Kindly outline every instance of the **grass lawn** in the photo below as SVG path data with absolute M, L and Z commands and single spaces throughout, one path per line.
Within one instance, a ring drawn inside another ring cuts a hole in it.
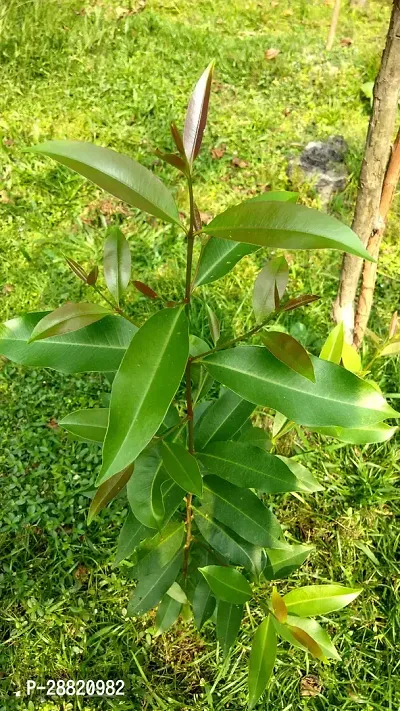
M 2 0 L 0 7 L 0 305 L 2 320 L 25 311 L 57 307 L 62 301 L 84 299 L 87 289 L 66 269 L 64 253 L 87 266 L 100 262 L 106 225 L 118 222 L 130 241 L 135 277 L 148 283 L 168 299 L 182 293 L 183 243 L 171 227 L 139 215 L 54 163 L 22 152 L 25 147 L 52 137 L 89 140 L 124 151 L 154 170 L 173 188 L 182 212 L 188 210 L 183 180 L 154 157 L 153 148 L 172 149 L 168 122 L 182 123 L 188 95 L 201 70 L 215 57 L 216 76 L 208 126 L 197 166 L 196 200 L 201 211 L 212 214 L 261 190 L 300 188 L 302 203 L 319 207 L 313 188 L 289 184 L 286 172 L 288 158 L 298 153 L 307 141 L 341 133 L 348 143 L 349 185 L 330 205 L 333 213 L 350 223 L 370 108 L 359 87 L 376 76 L 390 11 L 388 0 L 370 0 L 366 11 L 352 11 L 344 1 L 335 44 L 329 55 L 324 49 L 332 7 L 330 0 L 87 0 Z M 195 711 L 245 708 L 247 658 L 258 612 L 251 609 L 228 663 L 216 652 L 214 627 L 209 623 L 200 637 L 193 624 L 181 622 L 163 637 L 153 636 L 154 618 L 126 619 L 126 606 L 132 585 L 121 570 L 111 568 L 118 534 L 128 508 L 123 495 L 87 527 L 88 493 L 101 464 L 97 448 L 69 441 L 56 422 L 73 409 L 100 405 L 109 387 L 101 375 L 64 376 L 49 370 L 22 369 L 4 361 L 0 368 L 1 428 L 0 471 L 1 493 L 0 538 L 0 711 L 136 709 Z M 360 448 L 321 438 L 298 439 L 288 436 L 282 443 L 286 453 L 301 454 L 326 491 L 299 499 L 286 495 L 273 499 L 288 537 L 317 547 L 307 563 L 281 587 L 333 580 L 365 590 L 345 612 L 330 616 L 327 625 L 343 660 L 328 667 L 281 643 L 274 678 L 258 707 L 262 711 L 380 710 L 397 711 L 400 707 L 399 643 L 400 621 L 399 488 L 399 440 Z M 288 254 L 291 266 L 290 294 L 320 293 L 318 304 L 290 314 L 280 323 L 316 354 L 330 327 L 330 305 L 336 291 L 341 257 L 338 252 Z M 195 318 L 202 319 L 206 300 L 222 318 L 222 328 L 236 332 L 251 323 L 251 286 L 264 257 L 246 257 L 230 276 L 200 290 L 195 300 Z M 375 306 L 370 327 L 383 334 L 400 296 L 400 202 L 396 200 L 380 262 Z M 55 700 L 25 695 L 26 679 L 124 679 L 127 695 L 110 700 Z M 377 361 L 373 375 L 385 393 L 399 393 L 398 358 Z M 149 302 L 131 288 L 125 300 L 126 309 L 140 320 L 150 312 Z M 306 675 L 315 675 L 321 691 L 313 696 L 303 696 Z M 281 50 L 274 60 L 264 58 L 269 47 Z

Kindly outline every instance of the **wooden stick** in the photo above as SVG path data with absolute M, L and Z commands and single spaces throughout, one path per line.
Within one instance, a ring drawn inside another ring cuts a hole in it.
M 392 150 L 391 155 L 384 179 L 379 209 L 380 225 L 379 229 L 372 232 L 368 242 L 368 252 L 376 259 L 378 259 L 380 246 L 383 238 L 386 224 L 387 216 L 394 197 L 397 185 L 400 179 L 400 127 Z M 373 301 L 374 290 L 376 281 L 377 263 L 364 262 L 361 287 L 360 293 L 355 316 L 354 343 L 355 347 L 359 348 L 363 340 L 365 333 Z
M 340 0 L 335 0 L 335 4 L 333 10 L 329 32 L 328 38 L 326 46 L 326 50 L 329 51 L 332 49 L 333 44 L 336 32 L 340 9 Z

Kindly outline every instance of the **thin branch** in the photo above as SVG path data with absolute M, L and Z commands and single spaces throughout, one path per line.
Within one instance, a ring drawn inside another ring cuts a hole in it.
M 261 323 L 254 327 L 248 331 L 231 340 L 221 344 L 212 349 L 211 349 L 191 358 L 192 363 L 220 350 L 224 350 L 234 345 L 238 342 L 245 340 L 254 335 L 267 325 L 271 319 L 275 312 L 273 312 Z
M 116 313 L 127 320 L 135 326 L 137 327 L 137 325 L 129 315 L 124 312 L 121 308 L 112 302 L 96 284 L 90 285 Z
M 333 9 L 331 23 L 327 42 L 326 46 L 326 50 L 330 51 L 332 48 L 336 32 L 340 9 L 340 0 L 335 0 L 335 4 Z

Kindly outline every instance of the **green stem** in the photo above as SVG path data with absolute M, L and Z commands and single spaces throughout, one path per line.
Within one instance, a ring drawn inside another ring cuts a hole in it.
M 96 284 L 92 285 L 92 287 L 115 312 L 127 320 L 135 326 L 137 325 L 130 316 L 125 313 L 120 307 L 112 302 Z
M 231 340 L 221 344 L 192 358 L 191 361 L 192 363 L 220 350 L 224 350 L 232 346 L 238 342 L 245 340 L 254 335 L 267 325 L 270 320 L 275 313 L 275 312 L 266 319 L 261 323 L 254 327 L 248 331 Z

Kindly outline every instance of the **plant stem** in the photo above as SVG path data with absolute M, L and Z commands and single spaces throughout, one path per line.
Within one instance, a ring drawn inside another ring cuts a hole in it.
M 192 363 L 209 355 L 220 350 L 223 350 L 232 346 L 238 342 L 245 340 L 254 335 L 262 329 L 268 323 L 275 312 L 269 315 L 263 322 L 254 327 L 248 331 L 231 340 L 221 344 L 192 358 L 191 361 Z
M 191 279 L 193 258 L 194 236 L 194 226 L 195 222 L 194 207 L 193 189 L 191 177 L 189 175 L 188 182 L 190 209 L 190 223 L 187 235 L 187 252 L 186 273 L 185 292 L 186 312 L 188 319 L 190 316 L 191 292 Z M 186 385 L 186 398 L 188 425 L 188 450 L 190 454 L 194 455 L 194 436 L 193 413 L 193 405 L 191 379 L 191 360 L 189 357 L 185 371 Z M 183 575 L 187 576 L 190 546 L 192 538 L 191 526 L 192 520 L 192 494 L 188 493 L 186 497 L 186 537 L 184 549 Z
M 137 325 L 130 316 L 125 313 L 122 309 L 111 301 L 97 285 L 91 285 L 92 287 L 115 312 L 127 320 L 135 326 Z

